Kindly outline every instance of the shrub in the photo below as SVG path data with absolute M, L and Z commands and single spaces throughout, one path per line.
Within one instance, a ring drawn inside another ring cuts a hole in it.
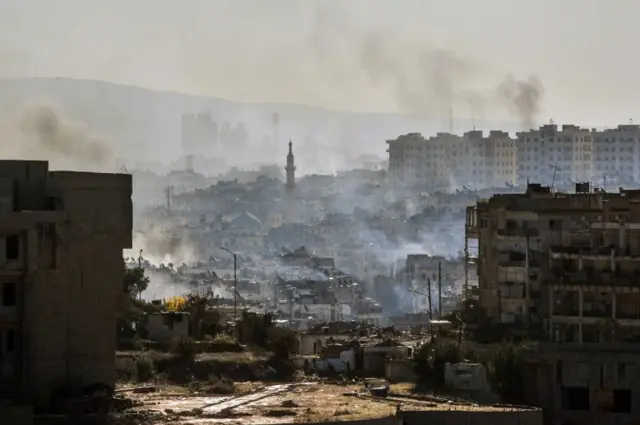
M 228 395 L 235 393 L 235 383 L 231 380 L 225 377 L 219 378 L 213 375 L 210 379 L 208 387 L 208 392 L 212 394 Z
M 183 358 L 188 359 L 193 359 L 197 353 L 197 348 L 195 343 L 192 339 L 188 338 L 176 338 L 171 341 L 170 347 L 170 351 L 175 354 Z
M 142 382 L 146 382 L 150 380 L 153 376 L 154 367 L 153 362 L 151 358 L 147 356 L 139 356 L 136 361 L 136 375 L 137 381 Z
M 496 350 L 491 360 L 490 375 L 492 386 L 503 402 L 517 404 L 522 402 L 523 396 L 523 387 L 524 383 L 523 378 L 522 346 L 511 343 L 506 343 Z
M 419 347 L 414 356 L 414 365 L 417 376 L 422 382 L 430 384 L 436 387 L 442 387 L 445 382 L 445 367 L 446 363 L 457 363 L 461 361 L 460 353 L 457 345 L 450 343 L 435 343 L 426 343 Z

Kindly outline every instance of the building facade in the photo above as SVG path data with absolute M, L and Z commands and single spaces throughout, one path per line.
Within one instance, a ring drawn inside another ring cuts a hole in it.
M 640 339 L 640 238 L 640 191 L 622 191 L 618 193 L 590 192 L 587 184 L 577 185 L 577 193 L 552 193 L 549 186 L 530 184 L 525 194 L 497 195 L 488 200 L 481 200 L 470 211 L 472 227 L 468 232 L 478 238 L 478 277 L 481 306 L 493 322 L 518 324 L 543 327 L 550 340 L 558 342 L 608 342 Z
M 406 185 L 427 186 L 447 189 L 465 186 L 480 188 L 502 186 L 515 183 L 516 171 L 516 143 L 507 133 L 500 131 L 492 131 L 485 138 L 482 131 L 474 130 L 465 133 L 461 136 L 448 133 L 439 133 L 433 137 L 426 139 L 418 133 L 412 133 L 401 136 L 394 140 L 387 140 L 389 157 L 388 170 L 392 181 Z
M 116 316 L 123 288 L 124 267 L 121 250 L 131 247 L 132 218 L 131 175 L 49 171 L 47 161 L 0 161 L 0 325 L 0 404 L 29 405 L 45 408 L 51 404 L 53 396 L 59 392 L 76 393 L 93 384 L 115 386 Z
M 478 260 L 479 306 L 493 324 L 509 324 L 520 329 L 539 330 L 543 343 L 527 348 L 525 372 L 525 402 L 544 408 L 547 423 L 575 425 L 637 423 L 640 418 L 640 388 L 638 379 L 640 371 L 635 360 L 639 349 L 640 329 L 640 191 L 621 191 L 617 193 L 590 190 L 588 184 L 576 184 L 576 193 L 554 193 L 549 186 L 530 184 L 525 194 L 497 195 L 479 202 L 467 211 L 467 234 L 478 238 L 479 252 Z
M 615 128 L 594 133 L 593 144 L 593 177 L 594 181 L 606 188 L 620 184 L 640 181 L 640 125 L 627 124 L 629 125 L 620 125 Z

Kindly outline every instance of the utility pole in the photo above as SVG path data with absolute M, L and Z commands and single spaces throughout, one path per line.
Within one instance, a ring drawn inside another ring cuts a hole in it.
M 443 313 L 442 308 L 442 285 L 441 266 L 441 262 L 439 262 L 438 265 L 438 299 L 439 303 L 438 306 L 439 306 L 438 310 L 439 314 L 439 318 L 442 318 Z
M 431 339 L 432 341 L 434 336 L 433 333 L 433 327 L 432 323 L 431 323 L 433 319 L 432 312 L 432 302 L 431 285 L 431 281 L 429 277 L 427 280 L 428 289 L 428 293 L 429 313 L 429 317 L 430 323 L 429 327 L 430 329 Z
M 229 253 L 233 256 L 234 278 L 234 322 L 236 321 L 237 317 L 237 262 L 237 257 L 236 253 L 224 247 L 220 247 L 220 249 L 225 251 Z
M 166 205 L 167 211 L 170 216 L 171 213 L 171 197 L 172 199 L 174 187 L 170 185 L 165 188 Z

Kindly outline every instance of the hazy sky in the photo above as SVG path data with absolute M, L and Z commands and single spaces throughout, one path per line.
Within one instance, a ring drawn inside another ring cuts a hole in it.
M 166 90 L 217 96 L 236 100 L 285 101 L 350 110 L 375 111 L 423 110 L 428 112 L 454 105 L 459 115 L 482 114 L 486 116 L 504 115 L 503 107 L 494 101 L 496 88 L 508 73 L 521 80 L 536 75 L 544 87 L 540 117 L 588 125 L 621 123 L 640 116 L 635 99 L 640 91 L 638 43 L 640 39 L 640 5 L 630 0 L 539 0 L 535 1 L 507 0 L 338 0 L 0 0 L 0 77 L 54 76 L 96 79 Z

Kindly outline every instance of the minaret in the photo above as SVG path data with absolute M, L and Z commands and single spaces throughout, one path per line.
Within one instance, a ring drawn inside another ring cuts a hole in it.
M 293 190 L 295 187 L 295 173 L 296 167 L 294 161 L 294 156 L 292 152 L 292 143 L 290 139 L 289 144 L 289 151 L 287 157 L 287 164 L 285 168 L 286 172 L 286 186 L 287 190 Z

